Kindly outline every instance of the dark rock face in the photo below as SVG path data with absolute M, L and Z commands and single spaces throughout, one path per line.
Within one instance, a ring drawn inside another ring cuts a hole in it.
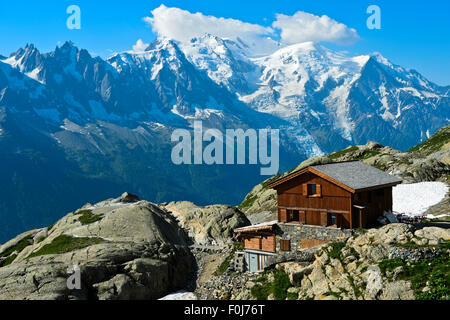
M 125 203 L 131 203 L 136 202 L 140 200 L 138 196 L 127 192 L 125 192 L 119 199 L 120 202 Z

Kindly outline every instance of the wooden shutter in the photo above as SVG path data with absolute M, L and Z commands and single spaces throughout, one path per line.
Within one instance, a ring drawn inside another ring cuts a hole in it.
M 323 195 L 322 194 L 321 186 L 320 184 L 316 184 L 316 194 L 319 196 Z
M 285 209 L 280 209 L 280 222 L 287 222 L 287 210 Z
M 307 223 L 306 222 L 306 212 L 304 211 L 299 211 L 299 222 L 303 224 Z
M 290 240 L 286 239 L 280 239 L 280 250 L 283 251 L 290 251 Z
M 262 237 L 262 245 L 261 250 L 265 251 L 274 252 L 275 252 L 275 236 L 273 235 L 269 236 L 266 236 Z
M 304 197 L 305 196 L 309 195 L 308 194 L 308 186 L 307 184 L 303 184 L 302 187 Z
M 244 248 L 259 250 L 261 249 L 261 241 L 260 237 L 249 237 L 251 236 L 244 238 Z
M 327 219 L 328 221 L 328 215 L 326 211 L 321 211 L 320 214 L 320 218 L 321 226 L 327 226 L 328 222 Z

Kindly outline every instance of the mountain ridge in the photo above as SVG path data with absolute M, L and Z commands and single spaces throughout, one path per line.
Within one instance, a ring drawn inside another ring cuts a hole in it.
M 5 239 L 22 230 L 47 223 L 88 200 L 94 202 L 127 189 L 152 201 L 159 202 L 186 199 L 202 205 L 221 202 L 237 204 L 245 193 L 262 179 L 255 166 L 175 166 L 170 161 L 171 133 L 176 128 L 192 129 L 193 121 L 202 120 L 204 128 L 226 129 L 271 128 L 280 130 L 280 173 L 313 156 L 321 156 L 354 144 L 366 144 L 370 139 L 403 150 L 409 149 L 448 123 L 450 116 L 448 88 L 435 85 L 416 73 L 408 71 L 380 58 L 353 58 L 330 50 L 316 44 L 306 43 L 280 49 L 268 56 L 251 56 L 245 43 L 205 35 L 185 44 L 168 39 L 157 39 L 143 52 L 123 52 L 105 60 L 67 42 L 48 53 L 42 53 L 31 43 L 0 61 L 0 159 L 6 168 L 0 184 L 4 193 L 0 200 L 0 216 L 9 221 L 0 237 Z M 32 194 L 32 199 L 24 203 L 22 194 Z

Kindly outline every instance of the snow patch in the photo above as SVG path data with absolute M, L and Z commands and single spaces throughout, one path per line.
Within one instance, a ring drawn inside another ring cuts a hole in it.
M 157 300 L 198 300 L 196 296 L 193 292 L 190 292 L 181 290 L 176 292 L 175 292 L 165 296 Z
M 393 198 L 393 211 L 410 216 L 418 216 L 423 214 L 430 207 L 440 202 L 447 194 L 449 187 L 444 182 L 419 182 L 421 183 L 405 184 L 401 184 L 394 187 L 392 192 Z

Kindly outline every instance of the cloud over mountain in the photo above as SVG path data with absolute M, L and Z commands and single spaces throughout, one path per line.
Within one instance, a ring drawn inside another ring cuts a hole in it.
M 142 52 L 146 50 L 149 45 L 148 43 L 144 43 L 142 39 L 138 39 L 135 45 L 132 46 L 134 52 Z
M 299 11 L 292 16 L 277 14 L 272 27 L 249 23 L 235 19 L 205 15 L 201 12 L 193 13 L 177 8 L 162 5 L 151 11 L 152 16 L 143 18 L 158 36 L 177 40 L 183 42 L 188 42 L 193 38 L 200 37 L 208 33 L 223 38 L 234 40 L 241 40 L 251 47 L 255 54 L 269 54 L 283 46 L 295 43 L 311 41 L 316 42 L 329 42 L 343 45 L 353 43 L 360 38 L 355 30 L 324 15 L 320 17 L 305 12 Z M 273 39 L 282 39 L 280 43 Z
M 326 42 L 340 44 L 351 44 L 357 41 L 359 37 L 356 30 L 336 21 L 325 15 L 319 16 L 321 17 L 302 11 L 298 11 L 292 16 L 281 14 L 276 14 L 276 21 L 272 24 L 273 27 L 281 30 L 281 39 L 283 43 L 290 44 L 309 41 L 318 42 Z
M 196 37 L 200 37 L 206 34 L 211 34 L 223 38 L 235 40 L 239 38 L 249 45 L 262 41 L 266 38 L 269 43 L 266 45 L 275 45 L 274 41 L 267 39 L 269 36 L 274 35 L 274 30 L 270 27 L 266 27 L 241 21 L 236 19 L 217 17 L 205 15 L 199 12 L 195 13 L 173 7 L 170 8 L 162 5 L 152 11 L 152 17 L 145 17 L 144 20 L 151 25 L 153 31 L 159 36 L 177 40 L 183 42 L 187 42 Z

